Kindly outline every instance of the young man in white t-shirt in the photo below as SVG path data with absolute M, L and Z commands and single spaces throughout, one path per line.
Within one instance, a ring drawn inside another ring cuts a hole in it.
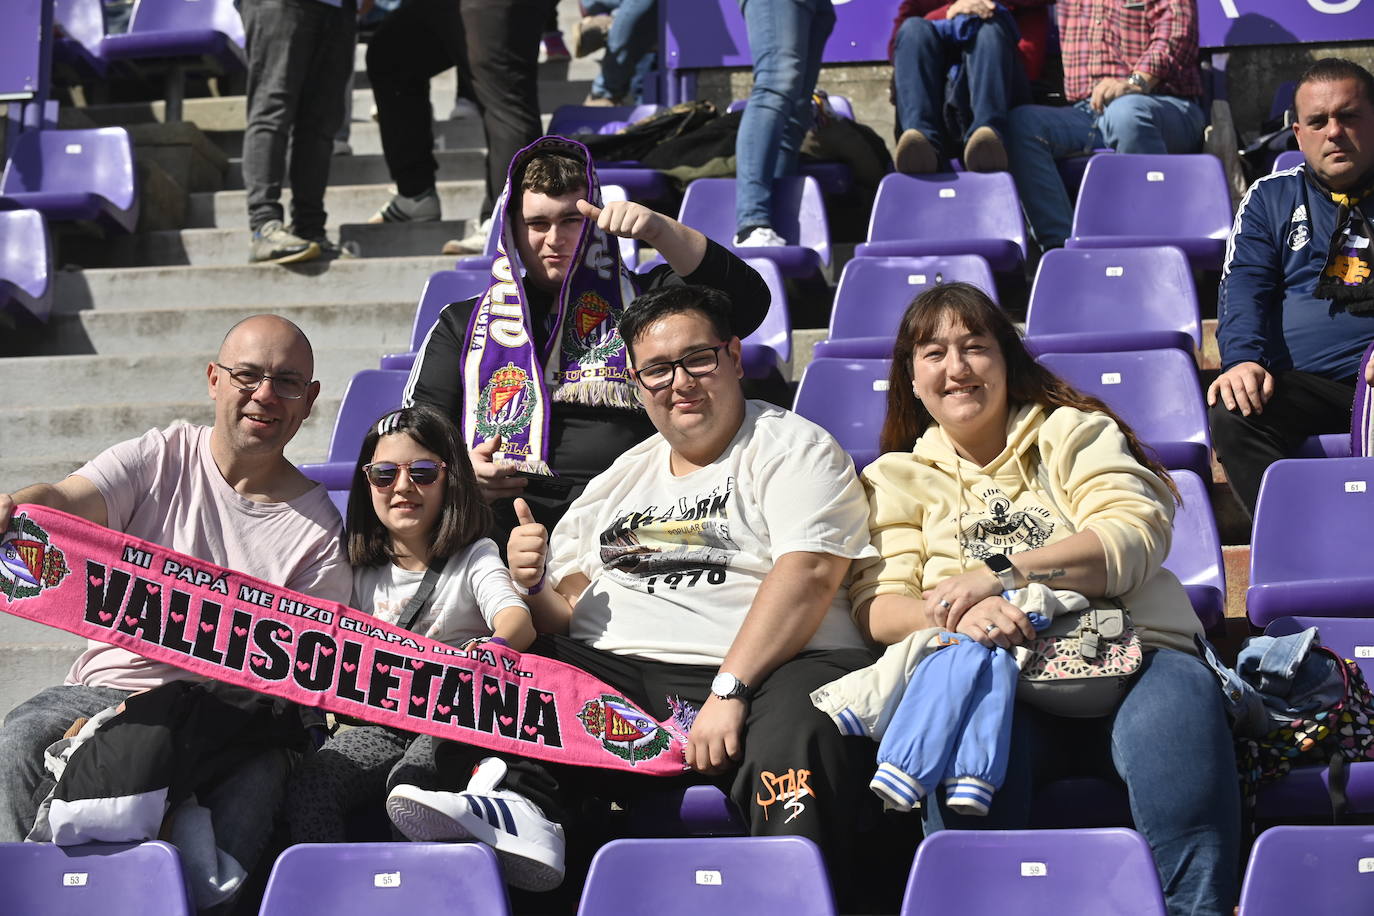
M 0 497 L 0 531 L 7 525 L 17 503 L 31 503 L 56 508 L 169 548 L 327 600 L 348 601 L 352 577 L 340 544 L 341 521 L 324 488 L 304 477 L 282 454 L 319 396 L 311 346 L 299 327 L 275 315 L 246 318 L 229 331 L 207 372 L 209 395 L 216 405 L 213 428 L 179 423 L 113 446 L 59 483 L 34 485 Z M 64 685 L 48 688 L 9 713 L 0 732 L 0 841 L 23 841 L 36 815 L 34 791 L 44 776 L 43 752 L 77 720 L 123 701 L 133 693 L 192 676 L 185 671 L 94 640 L 73 665 Z M 217 845 L 248 872 L 265 844 L 290 763 L 288 752 L 273 748 L 246 762 L 202 804 L 211 808 Z
M 507 556 L 516 582 L 531 591 L 530 606 L 543 637 L 531 650 L 566 661 L 595 675 L 657 718 L 675 717 L 689 734 L 687 765 L 726 787 L 756 834 L 797 834 L 816 840 L 833 863 L 851 829 L 864 784 L 850 759 L 857 751 L 809 702 L 809 691 L 873 660 L 852 622 L 843 584 L 852 559 L 870 554 L 866 502 L 849 458 L 826 431 L 787 410 L 743 398 L 739 339 L 729 331 L 730 302 L 717 290 L 691 286 L 659 289 L 638 298 L 621 320 L 639 396 L 658 434 L 633 447 L 587 485 L 550 538 L 521 502 L 516 503 L 522 524 L 511 534 Z M 456 794 L 405 784 L 392 791 L 387 808 L 399 828 L 414 839 L 476 838 L 495 846 L 511 884 L 536 890 L 555 886 L 562 879 L 564 802 L 582 792 L 617 799 L 664 784 L 603 770 L 550 766 L 447 742 L 437 751 L 438 776 L 416 781 L 468 789 Z M 663 752 L 652 723 L 625 721 L 618 742 L 607 724 L 607 747 L 641 758 Z

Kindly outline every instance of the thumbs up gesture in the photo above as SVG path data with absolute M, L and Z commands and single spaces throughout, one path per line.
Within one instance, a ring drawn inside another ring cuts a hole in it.
M 533 590 L 542 582 L 545 572 L 548 547 L 548 533 L 546 528 L 536 520 L 525 499 L 517 498 L 513 504 L 518 523 L 509 536 L 507 548 L 507 560 L 514 582 L 528 590 Z

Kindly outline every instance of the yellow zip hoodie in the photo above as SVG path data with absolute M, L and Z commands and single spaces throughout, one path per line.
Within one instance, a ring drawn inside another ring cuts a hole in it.
M 916 598 L 946 578 L 977 568 L 990 553 L 1015 553 L 1052 543 L 1085 529 L 1096 532 L 1106 554 L 1106 596 L 1119 598 L 1127 608 L 1144 644 L 1196 654 L 1191 637 L 1202 629 L 1177 577 L 1161 567 L 1171 544 L 1174 498 L 1162 481 L 1133 457 L 1117 424 L 1105 414 L 1061 406 L 1049 412 L 1039 405 L 1023 405 L 1010 410 L 1005 450 L 984 468 L 959 456 L 942 428 L 932 423 L 909 453 L 886 453 L 860 475 L 869 499 L 871 540 L 880 557 L 855 560 L 850 588 L 854 608 L 879 595 L 896 594 Z

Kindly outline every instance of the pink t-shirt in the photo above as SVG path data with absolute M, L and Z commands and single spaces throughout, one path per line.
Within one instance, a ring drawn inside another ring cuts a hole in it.
M 108 527 L 321 599 L 348 602 L 351 591 L 351 574 L 341 542 L 342 522 L 324 487 L 318 486 L 290 502 L 257 503 L 238 494 L 221 475 L 210 450 L 211 428 L 179 423 L 112 446 L 74 473 L 91 482 L 105 497 Z M 188 672 L 104 643 L 89 641 L 87 650 L 74 662 L 65 683 L 133 690 L 152 688 L 172 680 L 192 678 Z

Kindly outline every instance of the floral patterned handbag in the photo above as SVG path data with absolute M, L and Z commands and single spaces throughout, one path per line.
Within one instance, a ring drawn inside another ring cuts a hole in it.
M 1113 601 L 1113 607 L 1095 608 L 1055 618 L 1049 627 L 1024 645 L 1026 657 L 1018 684 L 1017 697 L 1051 714 L 1071 717 L 1098 717 L 1112 713 L 1143 662 L 1143 647 L 1126 610 L 1119 601 Z

